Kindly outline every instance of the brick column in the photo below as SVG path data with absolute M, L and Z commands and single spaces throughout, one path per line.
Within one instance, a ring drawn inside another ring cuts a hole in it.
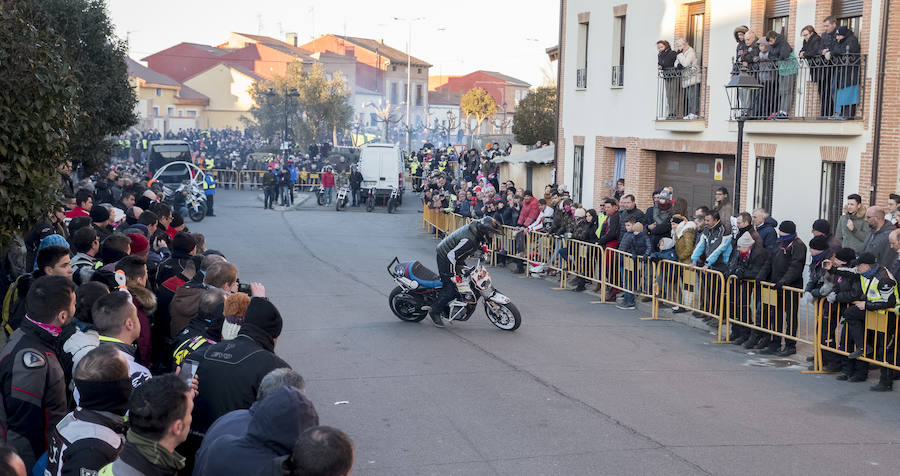
M 638 138 L 628 138 L 626 145 L 626 157 L 625 174 L 626 192 L 635 195 L 638 207 L 644 209 L 652 205 L 652 193 L 655 187 L 656 179 L 656 151 L 639 148 Z

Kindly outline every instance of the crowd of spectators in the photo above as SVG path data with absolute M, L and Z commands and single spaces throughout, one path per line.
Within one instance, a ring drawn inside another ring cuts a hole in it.
M 351 472 L 353 449 L 352 441 L 340 430 L 320 424 L 313 403 L 307 398 L 302 377 L 274 352 L 284 321 L 260 283 L 240 284 L 237 267 L 200 234 L 188 230 L 182 217 L 143 180 L 117 169 L 105 177 L 77 182 L 73 195 L 65 195 L 56 209 L 3 252 L 2 321 L 0 360 L 0 422 L 3 432 L 0 460 L 14 474 L 45 474 L 162 475 L 186 474 L 345 475 Z

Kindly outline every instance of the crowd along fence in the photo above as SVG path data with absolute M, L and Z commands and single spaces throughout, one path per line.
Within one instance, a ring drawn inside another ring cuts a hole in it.
M 546 271 L 559 275 L 559 289 L 566 289 L 570 280 L 582 280 L 600 286 L 601 296 L 617 291 L 651 299 L 652 315 L 644 320 L 668 320 L 660 315 L 660 306 L 679 307 L 717 320 L 715 343 L 728 343 L 733 332 L 739 328 L 766 336 L 768 340 L 785 339 L 785 345 L 805 344 L 811 347 L 813 355 L 813 373 L 826 372 L 826 364 L 851 355 L 871 364 L 899 371 L 897 327 L 900 323 L 900 316 L 895 310 L 867 311 L 864 320 L 848 325 L 843 313 L 851 304 L 805 299 L 803 289 L 754 280 L 742 280 L 716 270 L 668 260 L 655 261 L 645 256 L 637 256 L 612 248 L 521 228 L 504 226 L 503 232 L 494 237 L 491 247 L 491 265 L 503 265 L 513 260 L 524 261 L 527 277 Z M 473 219 L 425 206 L 423 210 L 423 227 L 439 238 L 472 221 Z M 850 335 L 854 332 L 859 344 L 854 345 Z
M 266 171 L 261 170 L 210 169 L 205 172 L 212 174 L 215 179 L 218 186 L 225 188 L 233 188 L 243 190 L 258 190 L 262 189 L 263 183 L 263 177 Z M 321 181 L 321 172 L 299 172 L 296 183 L 294 184 L 295 190 L 302 191 L 316 191 L 320 185 Z M 349 173 L 336 173 L 335 178 L 336 184 L 346 182 L 349 176 Z

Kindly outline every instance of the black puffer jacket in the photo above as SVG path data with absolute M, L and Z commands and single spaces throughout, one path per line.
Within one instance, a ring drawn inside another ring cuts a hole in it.
M 770 256 L 766 264 L 757 276 L 757 280 L 771 282 L 781 286 L 788 286 L 802 289 L 803 285 L 803 269 L 805 264 L 807 249 L 805 244 L 800 239 L 795 237 L 793 240 L 787 243 L 779 242 L 779 246 Z
M 484 238 L 483 234 L 478 231 L 478 225 L 475 221 L 465 226 L 461 227 L 443 239 L 436 248 L 438 259 L 446 259 L 454 266 L 460 263 L 464 263 L 466 258 L 479 249 Z
M 728 274 L 736 277 L 740 280 L 754 280 L 769 258 L 768 253 L 762 245 L 757 242 L 752 247 L 749 255 L 746 257 L 741 256 L 740 251 L 733 254 L 728 266 Z

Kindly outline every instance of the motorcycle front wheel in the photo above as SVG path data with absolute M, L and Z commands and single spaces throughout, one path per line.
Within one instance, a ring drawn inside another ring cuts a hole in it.
M 393 213 L 396 209 L 397 205 L 397 201 L 396 198 L 392 198 L 388 200 L 387 209 L 388 213 Z
M 190 219 L 195 222 L 199 222 L 203 220 L 206 215 L 206 206 L 203 204 L 199 204 L 196 209 L 189 209 L 189 215 Z
M 336 202 L 336 210 L 338 211 L 342 211 L 346 205 L 347 201 L 346 199 L 341 199 L 339 198 Z
M 370 197 L 366 199 L 366 210 L 367 212 L 371 212 L 374 210 L 375 206 L 375 202 L 374 198 Z
M 323 206 L 325 203 L 324 194 L 322 193 L 318 193 L 317 196 L 317 203 L 319 206 Z
M 417 300 L 405 293 L 402 287 L 396 286 L 389 295 L 389 305 L 392 312 L 400 319 L 407 322 L 418 322 L 424 319 L 427 315 L 427 311 L 422 310 Z
M 497 328 L 507 331 L 514 331 L 519 328 L 521 321 L 521 316 L 519 311 L 512 303 L 504 304 L 500 304 L 485 300 L 484 307 L 488 318 Z

